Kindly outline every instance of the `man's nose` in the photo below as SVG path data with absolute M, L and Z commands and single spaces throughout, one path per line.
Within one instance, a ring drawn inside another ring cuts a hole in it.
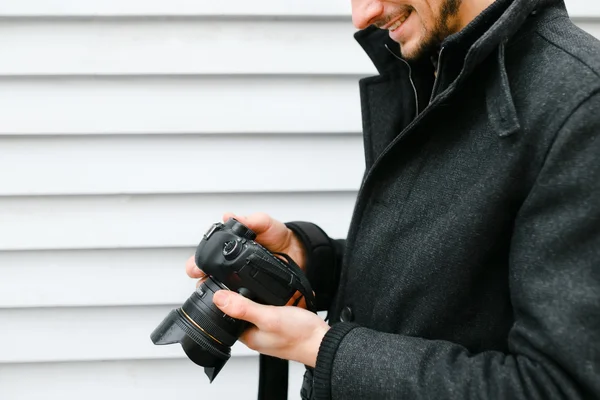
M 352 18 L 354 26 L 358 29 L 361 30 L 366 28 L 375 22 L 382 15 L 384 8 L 381 0 L 352 0 Z

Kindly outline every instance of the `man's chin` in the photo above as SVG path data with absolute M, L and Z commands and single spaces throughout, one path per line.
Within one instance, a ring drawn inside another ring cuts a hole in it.
M 400 53 L 403 59 L 404 59 L 408 61 L 414 61 L 418 59 L 419 58 L 418 55 L 412 52 L 406 51 L 401 48 Z
M 400 51 L 401 55 L 405 60 L 410 61 L 416 61 L 424 57 L 424 55 L 421 49 L 417 47 L 416 49 L 414 46 L 408 45 L 402 46 L 404 45 L 400 44 Z
M 400 51 L 401 55 L 405 60 L 413 62 L 414 61 L 429 60 L 432 54 L 435 54 L 436 50 L 436 44 L 432 42 L 409 42 L 404 44 L 400 44 Z

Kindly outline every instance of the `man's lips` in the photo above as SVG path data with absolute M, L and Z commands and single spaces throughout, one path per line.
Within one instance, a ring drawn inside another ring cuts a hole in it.
M 379 29 L 384 29 L 386 30 L 395 25 L 398 21 L 404 19 L 402 18 L 407 19 L 411 12 L 412 11 L 407 11 L 403 13 L 395 19 L 389 22 L 389 23 Z

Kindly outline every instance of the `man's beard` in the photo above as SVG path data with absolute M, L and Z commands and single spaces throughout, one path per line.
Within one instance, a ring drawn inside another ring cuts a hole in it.
M 449 25 L 449 20 L 458 14 L 462 0 L 445 0 L 441 7 L 439 18 L 432 30 L 428 30 L 424 25 L 422 35 L 423 39 L 418 48 L 410 54 L 406 54 L 402 52 L 403 57 L 410 60 L 417 60 L 430 57 L 438 52 L 444 39 L 454 33 Z

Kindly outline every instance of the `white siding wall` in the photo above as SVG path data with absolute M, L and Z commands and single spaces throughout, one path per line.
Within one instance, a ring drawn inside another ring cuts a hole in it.
M 227 210 L 243 213 L 264 210 L 283 220 L 305 219 L 317 222 L 334 236 L 344 236 L 363 169 L 357 79 L 375 71 L 352 38 L 349 0 L 228 0 L 5 0 L 0 3 L 0 400 L 60 399 L 143 399 L 186 398 L 255 399 L 257 383 L 257 356 L 238 344 L 231 360 L 213 385 L 208 384 L 201 370 L 189 362 L 178 346 L 155 347 L 148 336 L 168 311 L 188 297 L 195 284 L 184 275 L 183 264 L 208 226 Z M 568 6 L 583 28 L 600 37 L 600 2 L 569 0 Z M 291 371 L 291 399 L 297 398 L 302 367 L 294 364 Z

